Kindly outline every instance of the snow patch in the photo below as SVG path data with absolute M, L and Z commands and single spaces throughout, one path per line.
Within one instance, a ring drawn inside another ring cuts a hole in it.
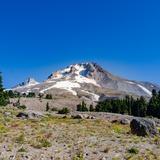
M 48 90 L 55 88 L 63 89 L 68 91 L 72 93 L 73 95 L 77 95 L 77 92 L 72 89 L 75 88 L 80 88 L 81 86 L 77 83 L 72 82 L 68 81 L 62 81 L 58 82 L 54 85 L 45 89 L 44 89 L 39 92 L 43 93 Z
M 136 83 L 129 81 L 125 81 L 130 84 L 134 84 Z
M 32 88 L 35 90 L 39 90 L 41 88 Z
M 96 86 L 100 87 L 99 83 L 98 85 L 97 83 L 94 79 L 90 79 L 79 75 L 75 77 L 75 81 L 79 83 L 90 83 Z
M 53 83 L 57 81 L 51 80 L 47 80 L 43 83 Z
M 83 90 L 80 91 L 82 91 L 91 95 L 92 95 L 95 101 L 99 101 L 100 96 L 96 94 Z
M 148 90 L 148 89 L 143 86 L 139 84 L 137 86 L 139 87 L 150 96 L 152 96 L 152 92 Z

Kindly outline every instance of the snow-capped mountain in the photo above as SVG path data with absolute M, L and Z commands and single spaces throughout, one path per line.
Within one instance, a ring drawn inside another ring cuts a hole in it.
M 19 92 L 27 92 L 44 93 L 49 93 L 55 95 L 62 95 L 62 94 L 75 96 L 79 98 L 84 97 L 93 101 L 97 101 L 105 97 L 122 97 L 126 95 L 130 95 L 138 97 L 139 96 L 151 97 L 152 93 L 151 91 L 154 89 L 159 90 L 160 88 L 160 87 L 154 84 L 147 82 L 143 82 L 133 81 L 118 77 L 113 75 L 95 63 L 79 63 L 81 64 L 77 64 L 71 65 L 61 70 L 54 72 L 49 76 L 47 80 L 41 83 L 39 83 L 33 79 L 29 79 L 24 83 L 23 83 L 17 87 L 13 88 L 13 90 L 15 90 Z

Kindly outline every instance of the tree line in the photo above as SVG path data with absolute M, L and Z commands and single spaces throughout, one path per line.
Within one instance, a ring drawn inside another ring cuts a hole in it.
M 135 99 L 131 96 L 126 96 L 125 98 L 121 99 L 106 99 L 105 101 L 99 102 L 98 103 L 94 108 L 92 104 L 88 107 L 85 102 L 80 103 L 82 104 L 77 105 L 77 111 L 81 111 L 100 112 L 108 112 L 113 113 L 126 114 L 139 117 L 153 116 L 154 117 L 160 118 L 160 91 L 158 92 L 155 90 L 152 91 L 152 96 L 148 102 L 142 95 L 140 98 Z
M 49 99 L 53 99 L 52 95 L 50 94 L 46 94 L 44 97 L 44 94 L 40 93 L 37 95 L 33 92 L 29 92 L 26 94 L 27 93 L 22 93 L 22 94 L 16 91 L 10 90 L 8 91 L 6 91 L 10 99 L 11 98 L 18 98 L 22 97 L 27 98 L 35 98 L 36 97 L 42 99 L 42 98 Z

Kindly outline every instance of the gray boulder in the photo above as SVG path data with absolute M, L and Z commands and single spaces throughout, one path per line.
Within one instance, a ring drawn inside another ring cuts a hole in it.
M 27 110 L 27 113 L 29 117 L 29 119 L 41 118 L 44 117 L 43 113 L 36 111 L 29 110 L 28 112 Z
M 4 112 L 4 116 L 11 116 L 12 115 L 11 112 Z
M 18 114 L 16 117 L 18 118 L 27 119 L 29 118 L 29 115 L 26 113 L 21 112 L 19 113 Z
M 118 119 L 114 119 L 110 122 L 113 123 L 119 123 L 123 125 L 129 125 L 130 124 L 130 120 L 126 118 L 119 119 L 117 118 Z
M 144 136 L 142 137 L 147 136 L 153 136 L 157 134 L 158 134 L 158 130 L 157 130 L 155 122 L 153 120 L 141 118 L 136 118 L 132 120 L 130 124 L 131 132 L 132 134 L 136 134 L 138 136 Z
M 44 116 L 41 112 L 31 111 L 25 111 L 27 112 L 22 112 L 18 113 L 17 117 L 16 115 L 17 118 L 28 119 L 35 119 L 40 118 Z
M 129 125 L 130 124 L 130 120 L 128 119 L 121 119 L 120 122 L 122 125 Z
M 95 119 L 95 117 L 87 114 L 78 114 L 76 115 L 72 115 L 72 118 L 75 119 Z

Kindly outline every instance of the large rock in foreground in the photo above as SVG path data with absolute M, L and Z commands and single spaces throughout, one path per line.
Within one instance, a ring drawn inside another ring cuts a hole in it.
M 17 118 L 28 119 L 34 119 L 44 117 L 43 113 L 37 111 L 33 111 L 29 110 L 29 111 L 17 113 L 19 114 L 16 116 Z
M 130 124 L 131 129 L 131 133 L 134 134 L 136 134 L 138 136 L 153 136 L 157 134 L 158 134 L 158 130 L 157 130 L 155 122 L 152 120 L 140 118 L 135 118 L 137 119 L 133 119 Z
M 75 119 L 95 119 L 95 117 L 87 114 L 78 114 L 76 115 L 72 115 L 72 118 Z

